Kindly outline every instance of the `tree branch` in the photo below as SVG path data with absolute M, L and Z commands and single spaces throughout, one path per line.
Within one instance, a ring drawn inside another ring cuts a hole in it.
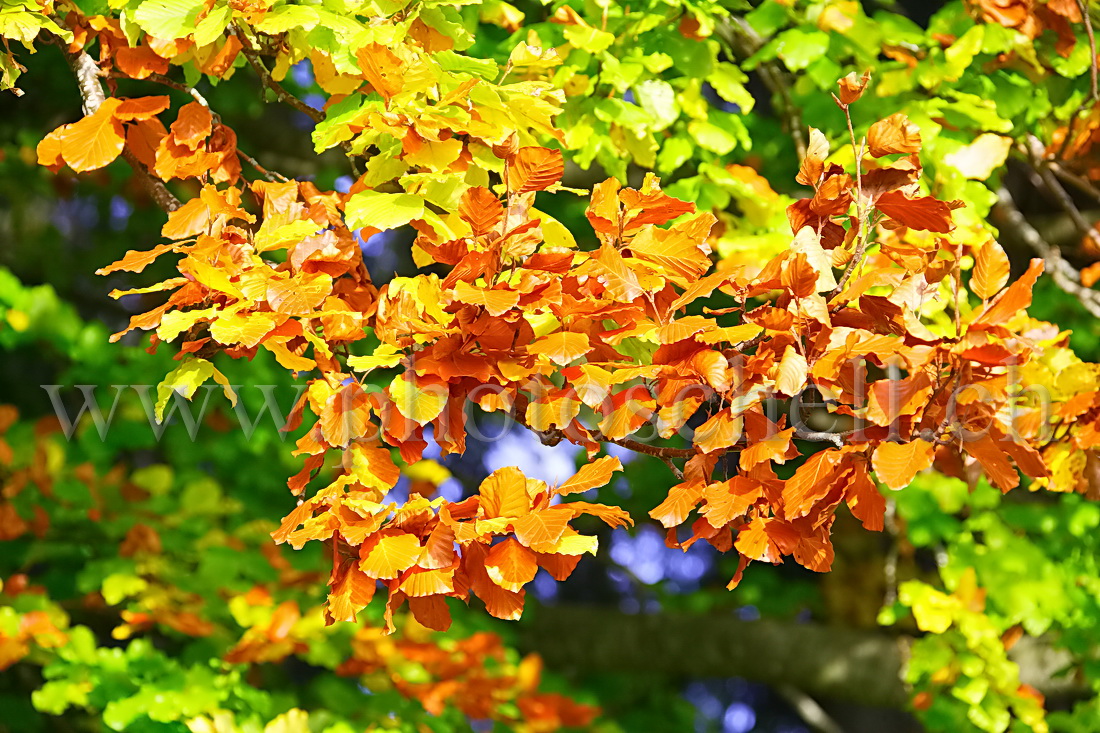
M 806 155 L 806 142 L 803 138 L 803 129 L 800 113 L 790 95 L 789 84 L 784 72 L 773 63 L 765 62 L 756 67 L 764 84 L 773 95 L 779 98 L 780 104 L 779 114 L 781 123 L 794 143 L 800 161 Z M 740 17 L 733 17 L 730 22 L 723 21 L 719 26 L 720 35 L 734 53 L 743 60 L 753 55 L 764 45 L 764 41 L 754 29 Z
M 288 105 L 311 118 L 315 123 L 319 123 L 325 119 L 324 113 L 311 107 L 287 91 L 271 74 L 262 61 L 254 45 L 245 32 L 238 27 L 236 31 L 236 37 L 240 40 L 243 52 L 247 60 L 259 77 L 263 86 L 273 92 L 279 101 Z
M 521 644 L 527 651 L 537 651 L 551 667 L 562 671 L 651 673 L 675 677 L 740 677 L 781 689 L 792 688 L 817 700 L 843 701 L 901 710 L 908 705 L 909 693 L 903 681 L 903 669 L 908 660 L 911 637 L 896 637 L 875 629 L 862 630 L 768 619 L 746 622 L 729 615 L 706 615 L 677 612 L 626 614 L 614 609 L 591 606 L 559 605 L 536 609 L 531 623 L 522 625 Z M 1021 681 L 1036 687 L 1049 697 L 1072 700 L 1091 695 L 1086 688 L 1059 673 L 1074 664 L 1070 654 L 1027 636 L 1014 646 L 1009 656 L 1021 666 Z
M 71 69 L 75 75 L 82 99 L 82 105 L 85 116 L 93 115 L 105 101 L 106 95 L 100 83 L 100 69 L 94 60 L 83 50 L 71 54 L 62 44 L 62 50 Z M 159 207 L 167 212 L 171 212 L 179 208 L 183 204 L 168 189 L 163 182 L 155 178 L 127 147 L 122 150 L 122 156 L 131 167 L 150 196 Z
M 1002 186 L 998 192 L 999 202 L 994 211 L 994 216 L 1000 216 L 1007 228 L 1015 230 L 1024 242 L 1043 258 L 1046 262 L 1048 270 L 1060 288 L 1079 299 L 1083 307 L 1096 317 L 1100 318 L 1100 292 L 1084 287 L 1080 281 L 1080 273 L 1062 257 L 1057 247 L 1050 245 L 1028 221 L 1019 209 L 1010 191 Z

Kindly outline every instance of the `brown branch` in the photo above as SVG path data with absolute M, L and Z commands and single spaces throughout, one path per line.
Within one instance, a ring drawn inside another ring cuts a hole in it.
M 274 79 L 271 73 L 263 63 L 255 46 L 242 29 L 237 27 L 235 32 L 242 45 L 242 50 L 248 62 L 260 78 L 262 85 L 273 92 L 279 101 L 288 105 L 311 118 L 316 123 L 320 123 L 326 118 L 324 113 L 311 107 L 287 91 L 278 81 Z
M 799 160 L 805 157 L 807 148 L 806 143 L 802 136 L 803 127 L 799 110 L 794 104 L 790 94 L 790 83 L 786 74 L 775 63 L 763 62 L 757 68 L 761 80 L 771 93 L 780 99 L 780 121 L 788 135 L 792 138 Z M 735 54 L 743 60 L 753 55 L 764 45 L 764 41 L 752 26 L 739 17 L 733 17 L 730 22 L 723 21 L 718 27 L 719 35 Z
M 1064 181 L 1076 187 L 1081 191 L 1090 195 L 1100 203 L 1100 188 L 1098 188 L 1088 180 L 1064 168 L 1059 162 L 1052 160 L 1047 160 L 1046 164 L 1054 174 Z
M 1035 137 L 1029 134 L 1028 145 L 1028 154 L 1032 164 L 1032 170 L 1037 175 L 1042 186 L 1070 219 L 1081 235 L 1089 237 L 1096 246 L 1100 248 L 1100 232 L 1083 216 L 1071 197 L 1058 180 L 1043 157 L 1043 144 Z
M 1046 261 L 1047 267 L 1055 282 L 1061 289 L 1079 299 L 1083 307 L 1096 317 L 1100 317 L 1100 292 L 1084 287 L 1080 282 L 1080 273 L 1062 257 L 1058 248 L 1050 245 L 1030 223 L 1019 209 L 1011 193 L 1005 186 L 998 191 L 999 202 L 994 212 L 1004 219 L 1005 227 L 1013 230 L 1037 253 Z
M 854 129 L 848 105 L 841 104 L 839 99 L 834 94 L 834 98 L 844 111 L 855 161 L 855 168 L 857 188 L 857 198 L 856 203 L 858 226 L 855 249 L 837 285 L 825 300 L 830 300 L 843 291 L 846 285 L 862 261 L 866 251 L 867 233 L 867 223 L 865 219 L 866 214 L 864 206 L 862 183 L 862 162 L 866 143 L 866 139 L 862 140 L 857 148 Z
M 1098 89 L 1098 69 L 1097 48 L 1096 41 L 1089 11 L 1085 0 L 1077 0 L 1077 5 L 1082 16 L 1090 46 L 1090 84 L 1091 100 L 1095 103 L 1100 101 L 1100 89 Z
M 268 181 L 276 181 L 287 182 L 291 179 L 276 171 L 270 170 L 261 165 L 257 160 L 243 151 L 237 148 L 237 154 L 254 168 Z
M 83 50 L 71 54 L 62 44 L 62 50 L 71 69 L 75 75 L 82 100 L 82 106 L 85 116 L 93 115 L 106 100 L 106 95 L 99 81 L 101 74 L 98 64 Z M 153 176 L 128 148 L 124 148 L 121 155 L 131 167 L 144 188 L 157 205 L 168 213 L 180 208 L 182 204 L 168 189 L 164 183 Z
M 153 73 L 143 79 L 186 93 L 192 97 L 199 103 L 213 112 L 208 102 L 198 90 L 188 85 L 174 80 L 162 74 Z M 133 81 L 135 79 L 127 74 L 113 70 L 106 73 L 107 78 L 122 79 Z

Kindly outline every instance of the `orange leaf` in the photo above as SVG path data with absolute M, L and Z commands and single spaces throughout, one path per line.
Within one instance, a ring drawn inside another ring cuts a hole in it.
M 880 444 L 875 450 L 872 461 L 876 476 L 888 487 L 894 490 L 899 490 L 906 487 L 917 473 L 931 466 L 934 456 L 934 445 L 922 439 L 918 439 L 911 442 L 902 444 L 888 442 Z
M 439 595 L 423 597 L 409 597 L 408 602 L 410 611 L 416 620 L 424 626 L 433 630 L 443 632 L 447 631 L 451 625 L 451 616 L 445 598 Z
M 388 103 L 391 98 L 400 92 L 403 87 L 403 77 L 404 71 L 402 61 L 387 48 L 376 43 L 371 43 L 359 49 L 356 55 L 364 76 L 378 94 Z
M 829 572 L 834 556 L 834 550 L 830 539 L 828 525 L 820 527 L 813 535 L 800 537 L 792 552 L 794 559 L 803 566 L 815 572 Z
M 913 229 L 944 233 L 951 232 L 955 228 L 951 216 L 951 206 L 931 196 L 909 198 L 899 191 L 890 191 L 880 195 L 875 205 L 880 211 L 901 224 Z
M 572 511 L 574 517 L 584 514 L 595 516 L 613 528 L 624 526 L 633 526 L 633 520 L 627 512 L 618 507 L 580 501 L 570 502 L 562 505 Z
M 796 177 L 797 182 L 807 186 L 816 186 L 824 172 L 824 162 L 829 154 L 829 143 L 824 134 L 818 129 L 811 127 L 809 133 L 810 137 L 805 156 L 801 164 L 799 172 Z
M 454 299 L 459 302 L 484 307 L 490 315 L 496 317 L 501 315 L 515 307 L 519 301 L 520 293 L 511 290 L 495 289 L 490 289 L 486 287 L 477 287 L 460 280 L 455 286 L 454 293 Z
M 884 515 L 886 508 L 885 499 L 867 473 L 866 464 L 860 461 L 857 465 L 852 476 L 849 480 L 845 497 L 849 507 L 855 517 L 861 520 L 865 528 L 871 531 L 882 531 L 884 524 Z
M 800 393 L 806 384 L 809 370 L 806 358 L 796 351 L 793 345 L 788 345 L 778 366 L 775 384 L 776 389 L 779 393 L 790 396 L 794 396 Z
M 451 566 L 455 557 L 455 534 L 453 529 L 443 522 L 439 522 L 426 539 L 421 557 L 417 564 L 426 569 L 437 569 Z
M 988 241 L 977 253 L 970 283 L 970 289 L 983 300 L 989 299 L 1003 288 L 1009 279 L 1010 267 L 1009 259 L 1000 245 L 993 241 Z
M 518 541 L 525 546 L 555 544 L 561 537 L 564 532 L 568 522 L 573 517 L 574 511 L 567 505 L 557 505 L 537 512 L 533 512 L 517 519 L 512 522 L 513 530 Z
M 758 482 L 742 476 L 735 476 L 727 481 L 711 484 L 702 492 L 707 505 L 700 511 L 712 527 L 720 528 L 746 513 L 751 506 L 763 496 L 763 486 Z
M 143 251 L 129 250 L 123 258 L 107 266 L 96 270 L 96 275 L 105 275 L 117 271 L 127 271 L 139 273 L 161 255 L 167 252 L 176 250 L 179 245 L 172 243 L 158 245 L 151 250 Z
M 166 96 L 148 96 L 123 100 L 117 107 L 114 113 L 116 118 L 125 121 L 136 121 L 150 118 L 162 112 L 170 106 L 170 98 Z
M 916 474 L 931 466 L 935 453 L 935 446 L 925 440 L 917 439 L 910 442 L 885 442 L 875 449 L 875 456 L 871 460 L 871 465 L 880 481 L 895 491 L 903 489 L 910 484 Z
M 120 101 L 114 98 L 107 98 L 96 112 L 66 127 L 61 136 L 61 153 L 64 160 L 74 171 L 82 172 L 102 168 L 117 158 L 124 148 L 124 132 L 122 123 L 113 114 Z
M 356 567 L 355 559 L 349 559 L 334 568 L 329 583 L 330 588 L 327 606 L 325 610 L 327 624 L 337 621 L 354 622 L 356 614 L 371 602 L 376 588 L 376 580 L 369 577 Z
M 565 170 L 561 151 L 540 147 L 524 147 L 508 161 L 507 180 L 509 193 L 518 194 L 546 189 L 560 180 Z
M 705 453 L 711 453 L 732 446 L 740 439 L 743 429 L 743 419 L 739 416 L 733 417 L 728 407 L 717 413 L 696 429 L 693 438 L 694 445 Z
M 547 570 L 548 573 L 558 581 L 564 581 L 569 577 L 579 562 L 581 557 L 580 555 L 560 555 L 554 554 L 536 553 L 536 560 L 539 566 Z
M 360 569 L 370 577 L 386 580 L 395 578 L 401 573 L 414 565 L 421 552 L 420 540 L 414 535 L 406 533 L 399 533 L 380 536 L 373 542 L 369 540 L 360 547 Z
M 47 168 L 56 173 L 64 163 L 62 155 L 62 147 L 61 136 L 69 125 L 65 125 L 50 132 L 38 144 L 36 150 L 38 164 Z
M 973 325 L 1001 325 L 1015 315 L 1029 307 L 1032 301 L 1032 290 L 1039 276 L 1044 270 L 1044 260 L 1035 257 L 1030 263 L 1028 270 L 1023 275 L 997 296 L 975 320 Z
M 458 211 L 461 218 L 471 225 L 474 236 L 479 236 L 489 233 L 498 227 L 504 215 L 503 205 L 497 197 L 485 187 L 479 186 L 468 189 L 463 195 L 460 201 Z
M 839 97 L 842 105 L 849 105 L 858 100 L 864 92 L 870 80 L 871 76 L 869 69 L 862 76 L 858 77 L 854 71 L 850 73 L 838 81 L 840 89 Z
M 710 212 L 704 212 L 677 223 L 666 229 L 651 226 L 641 231 L 630 243 L 630 251 L 633 257 L 654 266 L 659 272 L 683 288 L 701 277 L 711 267 L 710 248 L 705 242 L 717 220 Z
M 588 353 L 591 348 L 589 337 L 585 333 L 571 332 L 558 332 L 543 337 L 527 347 L 530 353 L 543 355 L 559 366 L 564 366 Z
M 167 132 L 158 118 L 141 119 L 134 124 L 126 126 L 126 145 L 138 160 L 150 170 L 156 167 L 156 152 Z
M 528 582 L 534 579 L 538 569 L 534 553 L 513 538 L 509 538 L 492 547 L 486 557 L 485 568 L 491 580 L 499 586 L 509 591 L 518 592 Z
M 486 518 L 503 517 L 522 517 L 531 511 L 531 499 L 527 490 L 527 479 L 517 467 L 505 467 L 495 471 L 483 481 L 479 489 L 481 506 Z
M 602 487 L 610 481 L 615 471 L 619 471 L 623 468 L 619 458 L 612 456 L 603 456 L 582 466 L 577 473 L 554 490 L 556 494 L 562 496 L 583 492 L 593 488 Z
M 734 545 L 738 552 L 750 559 L 774 563 L 780 563 L 783 555 L 792 552 L 797 544 L 799 536 L 790 524 L 776 518 L 767 518 L 757 517 L 738 532 Z
M 212 117 L 208 108 L 197 102 L 191 102 L 180 109 L 176 121 L 172 124 L 170 129 L 172 137 L 176 143 L 187 147 L 193 150 L 197 149 L 210 134 L 212 130 Z
M 1082 269 L 1080 273 L 1080 279 L 1083 286 L 1090 288 L 1100 280 L 1100 262 L 1095 262 Z
M 698 504 L 702 498 L 702 486 L 697 483 L 674 485 L 662 503 L 649 512 L 649 516 L 658 521 L 666 528 L 675 527 L 683 523 L 689 514 Z
M 745 470 L 750 470 L 755 466 L 766 461 L 773 461 L 782 463 L 798 454 L 793 447 L 791 439 L 795 429 L 789 428 L 761 440 L 751 442 L 741 453 L 739 461 L 740 467 Z
M 782 496 L 785 513 L 788 518 L 794 518 L 805 516 L 815 504 L 827 494 L 838 476 L 838 467 L 846 455 L 839 449 L 828 449 L 816 453 L 797 469 L 793 475 L 785 483 Z
M 918 127 L 914 124 L 902 113 L 897 113 L 873 124 L 869 130 L 868 135 L 869 152 L 875 157 L 881 157 L 885 155 L 897 153 L 918 153 L 921 148 L 921 139 Z
M 153 74 L 165 74 L 169 69 L 169 60 L 158 55 L 148 46 L 133 47 L 123 46 L 114 49 L 113 56 L 114 61 L 120 71 L 134 79 L 144 79 Z
M 301 272 L 289 278 L 281 279 L 272 278 L 268 281 L 265 298 L 273 310 L 290 315 L 305 315 L 313 311 L 331 294 L 333 280 L 329 275 L 322 272 Z
M 1015 468 L 1011 465 L 1005 452 L 991 436 L 984 434 L 981 438 L 962 443 L 967 453 L 977 459 L 990 481 L 1005 492 L 1019 485 L 1019 476 Z
M 454 568 L 428 569 L 413 567 L 402 575 L 399 590 L 410 597 L 422 597 L 447 594 L 455 592 L 454 579 Z

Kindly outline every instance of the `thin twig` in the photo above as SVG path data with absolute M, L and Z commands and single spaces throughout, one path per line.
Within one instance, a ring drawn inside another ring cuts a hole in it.
M 862 162 L 866 143 L 866 139 L 861 140 L 857 148 L 853 124 L 848 106 L 842 105 L 846 119 L 855 162 L 855 168 L 857 188 L 857 199 L 856 203 L 858 226 L 855 249 L 851 258 L 837 285 L 826 300 L 830 300 L 843 291 L 847 283 L 860 264 L 865 254 L 867 233 L 862 187 Z
M 1047 159 L 1046 164 L 1056 176 L 1076 187 L 1083 192 L 1092 196 L 1100 203 L 1100 188 L 1098 188 L 1086 179 L 1064 168 L 1059 162 Z
M 262 85 L 273 92 L 279 101 L 288 105 L 311 118 L 316 123 L 321 123 L 325 118 L 324 113 L 311 107 L 290 93 L 277 81 L 273 77 L 262 61 L 255 46 L 242 29 L 236 28 L 236 35 L 241 43 L 243 52 L 248 62 L 260 78 Z
M 271 170 L 264 167 L 254 158 L 238 148 L 237 149 L 237 154 L 254 168 L 269 181 L 276 181 L 287 182 L 291 179 L 276 171 Z
M 1096 41 L 1089 11 L 1085 0 L 1077 0 L 1077 5 L 1082 16 L 1090 46 L 1090 86 L 1091 98 L 1094 103 L 1100 102 L 1100 89 L 1098 89 L 1098 69 L 1097 48 Z
M 1052 172 L 1043 159 L 1043 145 L 1036 137 L 1029 135 L 1028 141 L 1029 145 L 1028 154 L 1031 161 L 1033 170 L 1037 173 L 1043 186 L 1072 221 L 1082 235 L 1091 238 L 1096 245 L 1100 248 L 1100 234 L 1081 213 L 1071 197 Z
M 661 459 L 670 469 L 677 480 L 681 481 L 684 479 L 684 475 L 682 471 L 676 466 L 670 458 L 664 457 Z
M 799 160 L 806 156 L 807 145 L 802 136 L 803 128 L 799 109 L 795 105 L 790 94 L 790 83 L 784 72 L 773 63 L 763 62 L 757 68 L 761 80 L 771 93 L 780 99 L 780 121 L 786 132 L 793 140 Z M 752 26 L 739 17 L 733 17 L 730 22 L 719 23 L 719 35 L 740 58 L 744 59 L 753 55 L 764 45 L 764 41 Z

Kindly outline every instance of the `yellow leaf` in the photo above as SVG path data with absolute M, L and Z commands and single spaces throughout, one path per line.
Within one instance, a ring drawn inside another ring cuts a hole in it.
M 398 410 L 404 417 L 421 425 L 428 423 L 439 415 L 446 406 L 449 394 L 446 383 L 436 379 L 418 377 L 411 370 L 395 377 L 389 387 L 390 396 Z
M 420 540 L 414 535 L 405 533 L 382 536 L 373 545 L 368 542 L 362 546 L 366 553 L 361 559 L 359 567 L 368 576 L 384 580 L 395 578 L 401 573 L 414 565 L 421 552 Z
M 931 466 L 934 456 L 934 444 L 920 439 L 904 444 L 892 443 L 882 443 L 876 448 L 872 460 L 872 465 L 878 478 L 889 488 L 896 490 L 906 487 L 917 473 Z
M 463 281 L 459 281 L 454 290 L 454 299 L 462 303 L 482 306 L 494 317 L 499 316 L 515 307 L 519 300 L 520 293 L 513 291 L 492 289 L 473 286 Z
M 990 177 L 992 172 L 1003 165 L 1011 148 L 1012 138 L 990 133 L 980 134 L 971 144 L 943 157 L 945 162 L 959 171 L 965 178 L 984 181 Z
M 795 350 L 794 345 L 788 345 L 779 364 L 775 384 L 777 391 L 788 396 L 795 396 L 805 387 L 808 373 L 808 366 L 805 358 Z
M 1001 290 L 1007 283 L 1010 273 L 1010 264 L 1007 256 L 999 244 L 993 241 L 988 241 L 977 253 L 970 283 L 970 289 L 983 300 L 987 300 Z
M 604 456 L 581 467 L 574 476 L 568 479 L 555 490 L 556 494 L 562 496 L 578 493 L 606 485 L 616 471 L 621 471 L 623 467 L 619 459 L 613 456 Z
M 527 348 L 529 352 L 545 356 L 558 366 L 565 366 L 574 360 L 586 354 L 591 348 L 588 336 L 584 333 L 570 332 L 558 332 L 541 338 Z

